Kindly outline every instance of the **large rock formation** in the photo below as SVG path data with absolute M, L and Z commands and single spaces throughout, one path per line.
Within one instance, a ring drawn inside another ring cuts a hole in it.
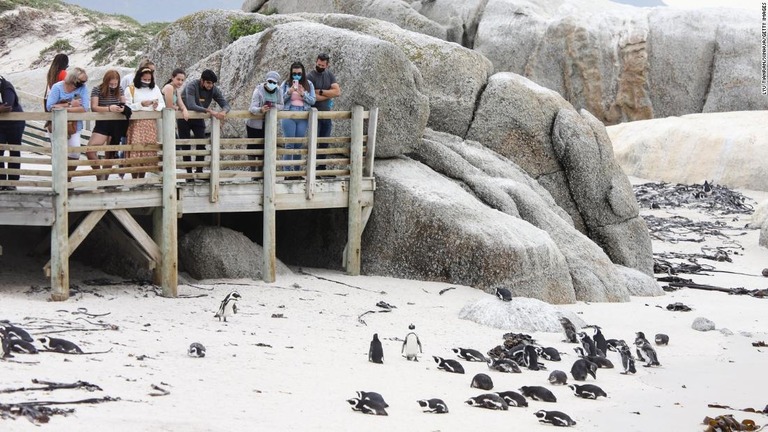
M 468 320 L 482 325 L 500 329 L 505 331 L 540 332 L 562 333 L 563 329 L 559 321 L 560 317 L 567 317 L 578 329 L 583 327 L 587 324 L 575 313 L 547 304 L 535 299 L 515 298 L 510 302 L 504 302 L 491 296 L 487 298 L 482 298 L 464 306 L 459 313 L 459 318 Z
M 768 178 L 765 174 L 765 159 L 759 156 L 768 154 L 768 140 L 763 130 L 768 121 L 768 111 L 698 114 L 628 123 L 608 127 L 607 131 L 613 144 L 616 159 L 626 174 L 637 177 L 684 184 L 702 183 L 706 180 L 734 188 L 768 191 Z

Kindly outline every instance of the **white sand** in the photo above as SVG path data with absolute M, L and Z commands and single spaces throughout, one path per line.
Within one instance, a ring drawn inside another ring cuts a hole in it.
M 572 431 L 703 431 L 702 418 L 732 412 L 707 408 L 707 403 L 762 409 L 768 402 L 768 349 L 751 347 L 751 341 L 768 340 L 768 300 L 686 289 L 655 298 L 634 298 L 628 303 L 577 304 L 562 306 L 580 315 L 586 322 L 602 325 L 605 336 L 633 341 L 635 331 L 644 331 L 650 340 L 657 331 L 670 335 L 670 346 L 657 348 L 662 367 L 647 369 L 638 364 L 637 375 L 619 375 L 620 369 L 599 370 L 597 382 L 610 396 L 596 401 L 577 399 L 568 388 L 550 386 L 546 378 L 554 368 L 569 372 L 575 357 L 560 333 L 533 333 L 538 342 L 567 352 L 562 362 L 547 362 L 548 371 L 505 374 L 489 371 L 484 364 L 463 362 L 467 374 L 457 375 L 437 370 L 432 355 L 456 358 L 450 348 L 461 346 L 485 351 L 502 342 L 502 332 L 456 318 L 461 307 L 486 293 L 463 286 L 439 295 L 438 291 L 453 285 L 372 277 L 352 277 L 328 270 L 308 270 L 313 274 L 358 287 L 354 288 L 304 275 L 282 277 L 274 284 L 250 282 L 250 286 L 201 283 L 205 289 L 181 286 L 182 296 L 207 294 L 200 298 L 164 299 L 148 289 L 131 286 L 92 288 L 62 303 L 48 302 L 49 292 L 28 293 L 31 285 L 48 285 L 35 264 L 9 256 L 12 246 L 5 245 L 5 256 L 0 257 L 0 315 L 43 336 L 40 319 L 70 321 L 94 329 L 71 312 L 84 307 L 91 313 L 111 313 L 96 319 L 119 326 L 119 330 L 56 333 L 90 351 L 112 350 L 109 354 L 75 356 L 50 353 L 15 356 L 15 362 L 0 362 L 0 388 L 30 387 L 32 378 L 61 382 L 87 381 L 103 387 L 103 393 L 78 390 L 0 394 L 0 403 L 34 400 L 72 400 L 106 396 L 119 397 L 122 401 L 93 405 L 76 405 L 73 416 L 54 416 L 44 431 L 189 431 L 343 431 L 550 430 L 552 426 L 539 424 L 533 413 L 539 409 L 560 409 L 579 423 Z M 524 385 L 544 385 L 558 396 L 557 404 L 529 401 L 530 407 L 498 412 L 469 407 L 462 401 L 483 391 L 468 388 L 473 374 L 487 372 L 494 380 L 496 391 L 515 390 Z M 742 255 L 734 256 L 734 263 L 714 263 L 715 268 L 758 275 L 768 264 L 768 250 L 757 247 L 757 230 L 732 238 L 745 247 Z M 345 401 L 359 390 L 381 392 L 390 406 L 388 418 L 353 412 Z M 768 278 L 718 273 L 694 278 L 698 282 L 727 287 L 768 288 Z M 414 323 L 425 349 L 421 362 L 413 363 L 400 357 L 400 347 L 409 323 Z M 220 300 L 233 288 L 241 292 L 240 313 L 223 323 L 213 317 Z M 440 397 L 449 405 L 449 415 L 422 414 L 416 399 Z M 736 333 L 728 337 L 717 331 L 702 333 L 690 329 L 692 321 L 701 315 Z M 368 343 L 376 331 L 384 343 L 385 363 L 380 365 L 367 362 Z M 40 430 L 25 419 L 0 420 L 2 431 Z M 74 262 L 72 283 L 105 276 Z M 367 326 L 358 322 L 358 316 L 382 300 L 398 307 L 391 312 L 364 315 Z M 701 243 L 656 244 L 656 250 L 699 251 Z M 208 348 L 206 358 L 189 358 L 185 352 L 191 342 L 200 342 Z M 665 305 L 680 301 L 695 309 L 691 312 L 669 312 Z M 759 424 L 768 423 L 766 415 L 734 412 L 737 419 L 752 418 Z M 150 397 L 152 383 L 171 391 L 167 396 Z M 732 225 L 743 226 L 748 216 Z M 277 313 L 285 314 L 283 319 L 270 317 Z M 618 367 L 619 358 L 608 355 Z M 752 194 L 761 201 L 765 194 Z

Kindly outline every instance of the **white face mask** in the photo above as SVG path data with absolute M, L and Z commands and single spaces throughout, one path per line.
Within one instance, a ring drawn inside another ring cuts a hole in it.
M 151 83 L 151 81 L 145 81 L 143 80 L 141 81 L 143 85 L 149 86 Z

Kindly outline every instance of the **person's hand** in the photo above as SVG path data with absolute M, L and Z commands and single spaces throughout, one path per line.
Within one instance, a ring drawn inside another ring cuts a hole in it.
M 71 103 L 71 107 L 81 107 L 82 105 L 81 100 L 79 99 L 74 99 Z
M 182 110 L 182 115 L 185 121 L 188 120 L 189 120 L 189 113 L 187 109 L 185 108 L 183 109 Z
M 152 105 L 153 102 L 149 100 L 144 100 L 146 101 L 142 101 L 141 104 L 143 107 L 147 107 L 151 105 Z
M 262 113 L 265 113 L 270 110 L 271 107 L 268 105 L 262 105 L 260 109 Z
M 0 113 L 10 112 L 12 109 L 11 105 L 3 104 L 1 105 L 0 106 Z

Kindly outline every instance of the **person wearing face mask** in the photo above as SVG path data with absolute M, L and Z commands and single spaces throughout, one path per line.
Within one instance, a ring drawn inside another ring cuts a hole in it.
M 315 91 L 313 83 L 307 79 L 304 66 L 301 62 L 295 62 L 291 65 L 290 72 L 290 81 L 286 80 L 282 85 L 284 110 L 295 111 L 309 111 L 311 107 L 315 102 Z M 293 137 L 304 137 L 306 133 L 308 119 L 283 119 L 281 123 L 284 137 L 288 138 Z M 285 149 L 301 149 L 301 143 L 299 142 L 285 142 Z M 284 155 L 283 160 L 301 160 L 301 155 L 299 154 Z M 282 167 L 287 171 L 299 171 L 301 166 L 295 165 Z M 300 179 L 300 177 L 286 177 L 286 180 L 293 180 Z
M 319 111 L 329 111 L 333 109 L 334 99 L 341 95 L 341 90 L 335 76 L 328 68 L 330 59 L 328 53 L 321 53 L 317 56 L 315 68 L 308 73 L 307 77 L 313 84 L 315 88 L 315 96 L 316 100 L 314 106 Z M 318 138 L 326 138 L 331 136 L 332 128 L 332 121 L 329 119 L 318 119 Z M 318 148 L 328 148 L 330 143 L 318 142 Z M 318 154 L 316 159 L 325 159 L 331 155 Z M 321 171 L 327 168 L 325 165 L 320 165 L 316 168 Z
M 105 74 L 100 85 L 93 88 L 91 92 L 91 111 L 103 113 L 123 113 L 125 104 L 125 97 L 119 85 L 120 79 L 120 75 L 118 71 L 114 69 L 110 69 Z M 109 144 L 114 145 L 119 144 L 121 137 L 125 135 L 128 124 L 127 120 L 97 120 L 92 131 L 91 137 L 88 142 L 88 146 L 100 146 L 105 145 L 109 140 Z M 94 160 L 98 159 L 96 152 L 87 152 L 86 155 L 89 160 Z M 106 152 L 106 159 L 112 159 L 115 157 L 115 152 Z M 97 175 L 97 180 L 106 180 L 108 175 Z M 101 168 L 98 166 L 92 166 L 96 169 Z
M 64 108 L 70 113 L 90 111 L 90 102 L 86 84 L 88 77 L 84 69 L 75 66 L 67 75 L 65 79 L 54 84 L 51 88 L 46 103 L 46 110 L 50 111 L 55 108 Z M 83 121 L 76 121 L 76 132 L 68 137 L 68 147 L 80 147 L 80 132 L 83 127 Z M 79 152 L 68 153 L 68 159 L 78 160 L 80 156 Z M 74 171 L 77 166 L 69 166 L 68 171 Z
M 249 111 L 252 114 L 266 114 L 270 109 L 283 110 L 283 98 L 282 89 L 277 85 L 280 81 L 279 73 L 275 71 L 271 71 L 266 74 L 265 81 L 257 85 L 253 93 Z M 264 120 L 252 118 L 246 121 L 246 130 L 248 138 L 264 139 L 264 131 Z M 264 150 L 264 143 L 260 144 L 247 144 L 248 150 Z M 249 160 L 263 160 L 263 156 L 248 155 Z M 254 167 L 254 171 L 261 171 L 263 167 Z
M 165 106 L 164 99 L 159 87 L 155 83 L 154 72 L 149 68 L 144 68 L 134 78 L 133 85 L 129 87 L 125 95 L 127 105 L 133 111 L 161 111 Z M 127 134 L 127 145 L 144 146 L 157 145 L 157 128 L 155 119 L 132 119 L 129 123 Z M 155 157 L 157 152 L 149 149 L 140 149 L 127 152 L 126 159 L 134 158 Z M 130 164 L 132 166 L 154 166 L 153 161 Z M 144 172 L 134 174 L 138 178 L 144 178 Z

